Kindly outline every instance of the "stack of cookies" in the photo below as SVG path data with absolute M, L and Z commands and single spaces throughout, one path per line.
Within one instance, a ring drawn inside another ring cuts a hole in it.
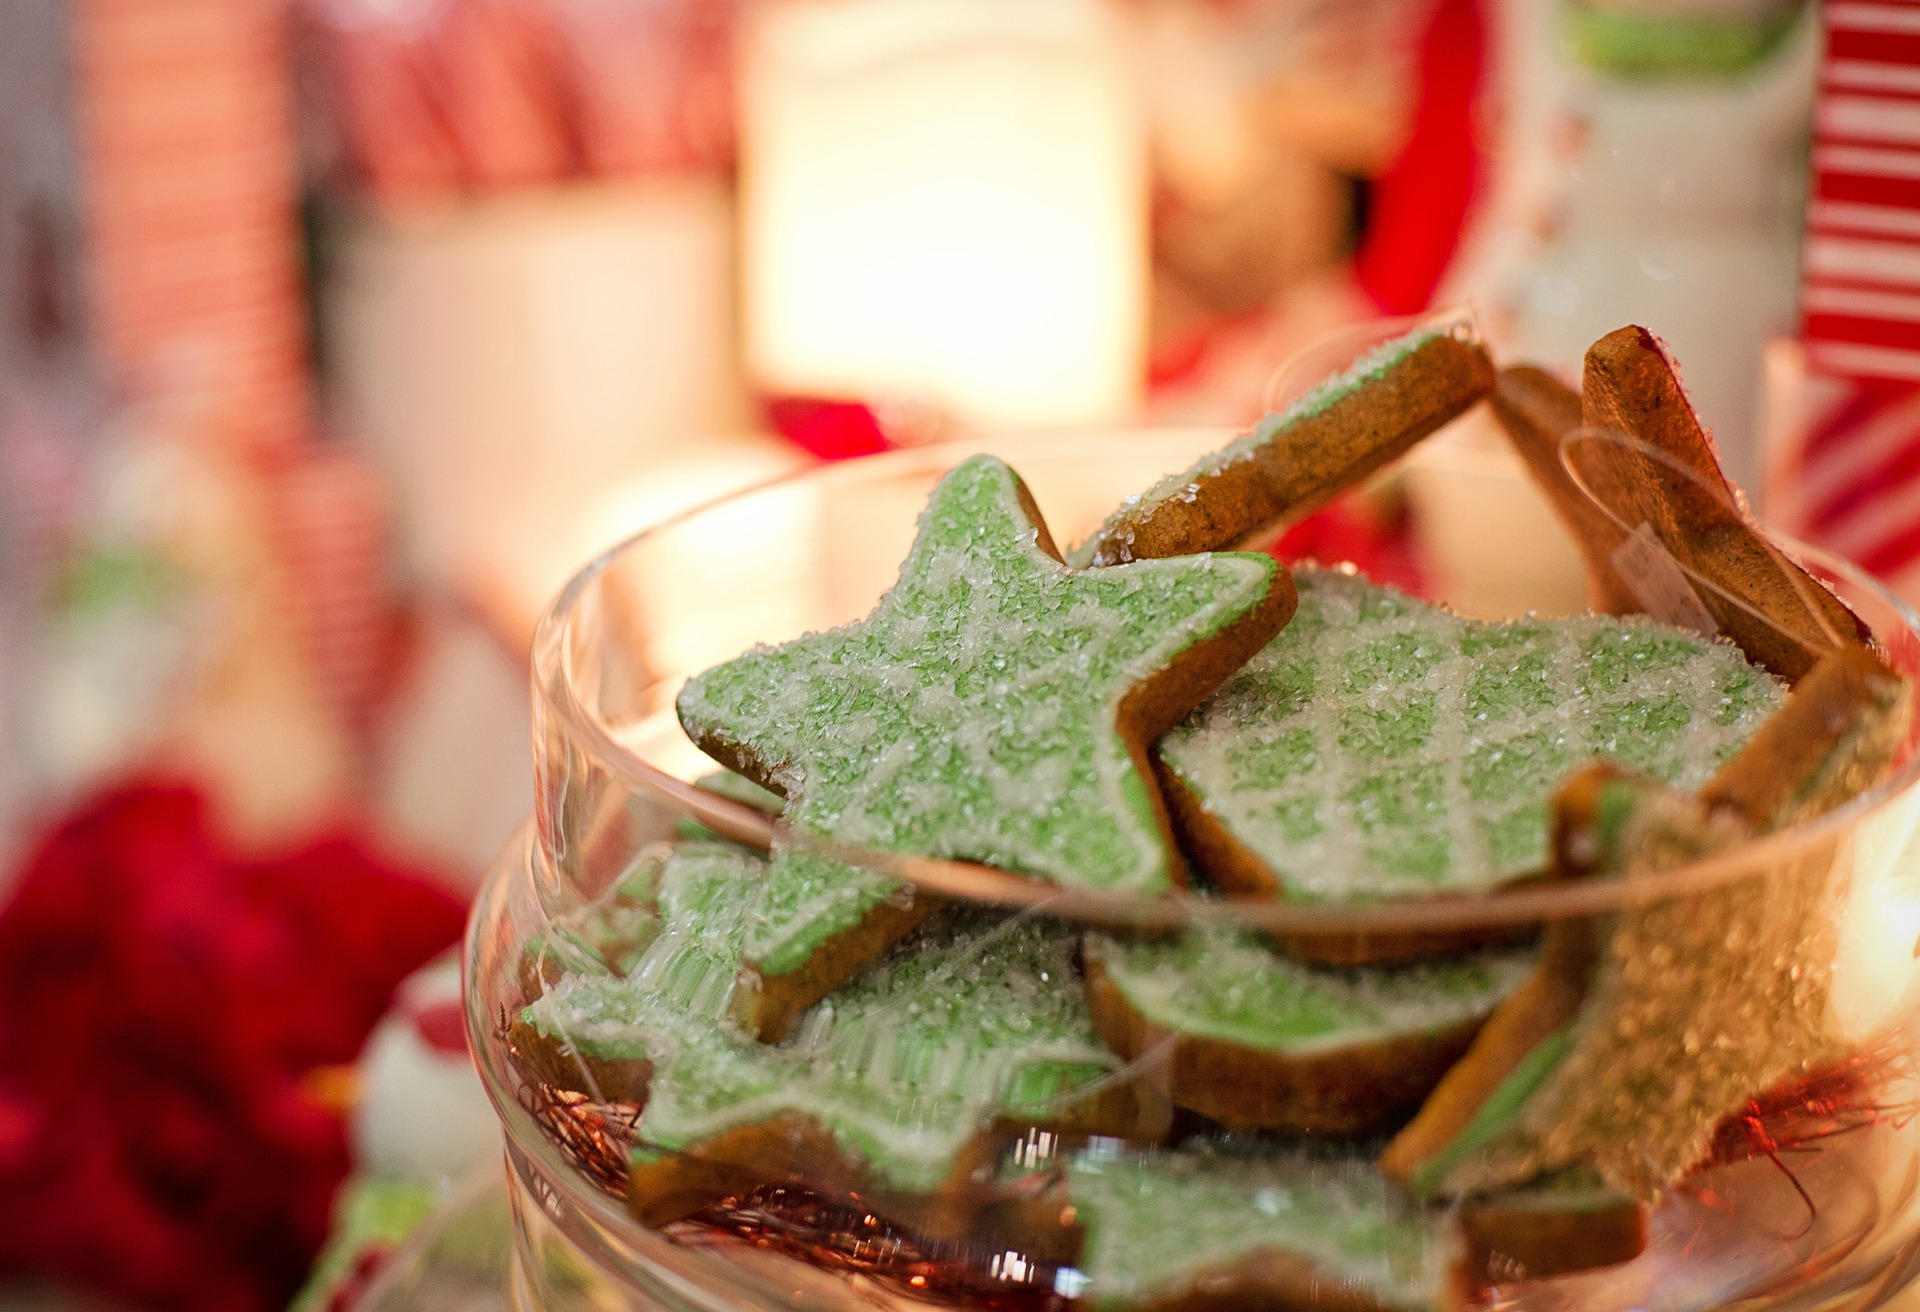
M 687 734 L 724 769 L 708 785 L 780 816 L 770 851 L 697 835 L 647 850 L 609 893 L 529 946 L 510 1044 L 527 1081 L 623 1109 L 634 1133 L 624 1192 L 639 1221 L 659 1227 L 784 1189 L 857 1202 L 929 1252 L 1015 1254 L 1059 1295 L 1106 1308 L 1435 1308 L 1490 1279 L 1533 1278 L 1632 1258 L 1645 1240 L 1644 1206 L 1701 1160 L 1720 1121 L 1777 1078 L 1837 1055 L 1822 1023 L 1832 950 L 1827 870 L 1796 865 L 1703 892 L 1545 927 L 1489 914 L 1468 929 L 1263 933 L 1235 908 L 1276 901 L 1340 908 L 1500 898 L 1550 880 L 1642 880 L 1833 808 L 1881 779 L 1907 734 L 1909 693 L 1844 605 L 1761 536 L 1723 476 L 1661 344 L 1631 327 L 1593 346 L 1580 393 L 1531 367 L 1497 370 L 1470 333 L 1440 325 L 1393 340 L 1221 451 L 1128 500 L 1084 543 L 1062 552 L 1013 468 L 983 455 L 956 466 L 935 488 L 897 582 L 865 620 L 744 654 L 687 682 L 677 706 Z M 1485 398 L 1584 548 L 1596 612 L 1576 619 L 1475 623 L 1339 568 L 1287 567 L 1245 547 L 1326 503 Z M 846 859 L 851 850 L 969 861 L 1055 886 L 1183 901 L 1185 928 L 1148 930 L 955 904 Z

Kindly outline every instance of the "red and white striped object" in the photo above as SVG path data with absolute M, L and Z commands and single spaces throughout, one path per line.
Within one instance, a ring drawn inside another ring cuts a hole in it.
M 1804 425 L 1775 513 L 1793 529 L 1920 596 L 1920 0 L 1832 0 L 1823 7 L 1828 33 L 1815 125 L 1812 180 L 1802 278 L 1802 333 L 1805 349 Z

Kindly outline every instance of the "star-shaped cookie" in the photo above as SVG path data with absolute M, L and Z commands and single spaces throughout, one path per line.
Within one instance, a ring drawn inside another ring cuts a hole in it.
M 952 470 L 935 489 L 897 583 L 865 620 L 746 653 L 689 681 L 677 704 L 688 734 L 715 759 L 786 797 L 785 820 L 798 829 L 881 850 L 978 861 L 1050 881 L 1151 894 L 1183 882 L 1184 875 L 1146 752 L 1151 743 L 1280 630 L 1296 601 L 1287 573 L 1264 554 L 1227 553 L 1160 559 L 1080 572 L 1065 567 L 1021 480 L 1000 460 L 978 455 Z M 746 950 L 748 1021 L 764 1038 L 777 1037 L 793 1015 L 834 988 L 925 915 L 895 884 L 810 852 L 777 847 L 760 919 Z

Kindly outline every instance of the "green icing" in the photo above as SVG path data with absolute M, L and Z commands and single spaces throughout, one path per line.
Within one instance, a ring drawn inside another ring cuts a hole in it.
M 1346 1289 L 1389 1307 L 1413 1310 L 1440 1307 L 1452 1245 L 1441 1219 L 1419 1210 L 1364 1157 L 1249 1144 L 1223 1150 L 1137 1153 L 1100 1147 L 1076 1155 L 1066 1168 L 1070 1195 L 1086 1231 L 1085 1249 L 1068 1291 L 1101 1308 L 1128 1308 L 1175 1295 L 1199 1276 L 1235 1266 L 1261 1251 L 1287 1253 L 1312 1265 L 1324 1290 Z
M 726 799 L 734 801 L 769 814 L 779 814 L 784 806 L 784 799 L 777 794 L 732 771 L 720 770 L 708 773 L 695 781 L 697 787 Z
M 1604 755 L 1684 787 L 1697 786 L 1731 755 L 1786 696 L 1784 686 L 1729 645 L 1641 620 L 1594 616 L 1555 621 L 1473 622 L 1341 571 L 1297 571 L 1300 608 L 1292 624 L 1159 745 L 1162 759 L 1213 815 L 1276 871 L 1288 897 L 1329 901 L 1386 899 L 1444 892 L 1478 892 L 1539 869 L 1546 857 L 1548 801 L 1564 771 L 1580 760 Z
M 1163 477 L 1144 492 L 1126 499 L 1088 539 L 1066 553 L 1067 562 L 1077 568 L 1109 563 L 1096 557 L 1096 548 L 1124 521 L 1140 513 L 1142 507 L 1179 497 L 1193 499 L 1201 482 L 1225 468 L 1251 457 L 1274 438 L 1297 424 L 1318 416 L 1366 384 L 1378 380 L 1413 353 L 1447 330 L 1440 327 L 1423 327 L 1383 343 L 1341 372 L 1327 378 L 1283 409 L 1266 415 L 1247 433 L 1183 471 Z
M 1266 597 L 1277 565 L 1264 555 L 1233 553 L 1148 561 L 1085 573 L 1071 572 L 1040 549 L 1019 501 L 1017 478 L 1005 463 L 980 455 L 951 470 L 934 492 L 898 581 L 866 620 L 746 654 L 690 680 L 678 700 L 679 715 L 692 737 L 735 744 L 766 764 L 789 799 L 786 817 L 796 828 L 879 849 L 985 862 L 1059 882 L 1152 892 L 1169 887 L 1169 862 L 1150 796 L 1115 725 L 1120 701 L 1133 686 L 1247 614 Z M 892 884 L 817 856 L 776 849 L 768 906 L 753 940 L 756 963 L 776 974 L 797 964 L 836 927 L 895 892 Z
M 1073 966 L 1074 933 L 1049 921 L 974 911 L 949 910 L 802 1018 L 785 1044 L 762 1046 L 727 1020 L 739 957 L 753 931 L 765 863 L 736 848 L 688 844 L 666 862 L 660 885 L 661 934 L 626 977 L 584 973 L 563 978 L 523 1012 L 525 1021 L 596 1059 L 647 1059 L 656 1068 L 637 1132 L 646 1152 L 684 1151 L 727 1129 L 756 1124 L 787 1111 L 809 1114 L 870 1163 L 879 1183 L 905 1189 L 928 1189 L 945 1178 L 960 1147 L 995 1114 L 1044 1115 L 1050 1103 L 1111 1072 L 1119 1063 L 1097 1040 Z
M 1423 1195 L 1437 1189 L 1456 1166 L 1492 1141 L 1510 1122 L 1565 1058 L 1572 1039 L 1572 1027 L 1569 1023 L 1532 1048 L 1477 1109 L 1469 1122 L 1445 1148 L 1425 1162 L 1414 1172 L 1409 1184 Z
M 1534 959 L 1526 950 L 1494 950 L 1397 967 L 1334 969 L 1307 965 L 1269 947 L 1251 930 L 1210 926 L 1164 940 L 1125 942 L 1095 934 L 1088 942 L 1088 955 L 1099 960 L 1130 1006 L 1167 1030 L 1294 1056 L 1376 1044 L 1402 1036 L 1432 1033 L 1487 1015 L 1526 978 Z

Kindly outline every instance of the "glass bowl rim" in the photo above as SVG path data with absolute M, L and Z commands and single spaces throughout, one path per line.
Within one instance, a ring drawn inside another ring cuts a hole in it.
M 1863 818 L 1887 806 L 1920 782 L 1920 748 L 1884 779 L 1825 813 L 1674 868 L 1629 879 L 1550 882 L 1528 879 L 1484 893 L 1348 904 L 1210 896 L 1184 888 L 1142 893 L 1054 885 L 981 864 L 865 849 L 787 829 L 765 814 L 676 777 L 624 743 L 582 702 L 567 665 L 568 638 L 581 596 L 623 556 L 706 515 L 785 488 L 949 468 L 965 456 L 1028 440 L 1034 455 L 1051 459 L 1119 433 L 1152 438 L 1231 431 L 1220 425 L 1120 426 L 1032 435 L 985 435 L 805 466 L 721 495 L 654 522 L 604 549 L 569 579 L 543 614 L 532 641 L 533 696 L 612 773 L 634 789 L 665 801 L 723 836 L 763 848 L 776 831 L 799 846 L 815 849 L 945 896 L 1098 923 L 1152 928 L 1221 921 L 1275 933 L 1323 935 L 1496 929 L 1646 905 L 1704 892 L 1766 869 L 1782 856 L 1843 835 Z M 1843 579 L 1891 612 L 1920 643 L 1920 611 L 1850 561 L 1762 525 L 1769 539 L 1791 559 Z M 1487 464 L 1430 441 L 1414 447 L 1410 457 L 1458 463 L 1462 472 L 1485 477 Z

